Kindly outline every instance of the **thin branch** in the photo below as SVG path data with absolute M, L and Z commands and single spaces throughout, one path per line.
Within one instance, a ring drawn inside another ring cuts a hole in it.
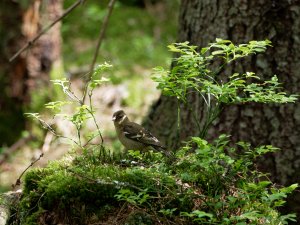
M 108 5 L 108 11 L 103 21 L 99 35 L 97 44 L 96 46 L 96 50 L 94 54 L 93 60 L 90 66 L 89 72 L 89 76 L 85 87 L 82 99 L 82 104 L 84 104 L 84 101 L 86 97 L 87 92 L 88 84 L 91 79 L 94 68 L 99 52 L 105 33 L 108 23 L 110 17 L 116 0 L 110 0 L 109 4 Z
M 98 41 L 96 47 L 96 49 L 92 63 L 90 67 L 90 74 L 93 70 L 99 53 L 99 50 L 101 46 L 105 33 L 108 23 L 110 17 L 112 13 L 113 7 L 115 3 L 116 0 L 110 0 L 110 1 L 108 5 L 108 11 L 103 21 L 103 24 L 100 31 Z
M 71 141 L 75 144 L 80 148 L 82 148 L 82 147 L 78 142 L 73 139 L 69 137 L 67 137 L 57 133 L 56 132 L 51 126 L 50 124 L 49 124 L 45 121 L 39 118 L 38 119 L 38 120 L 42 127 L 50 132 L 55 136 L 58 138 L 62 138 L 67 139 Z
M 93 113 L 92 98 L 92 93 L 89 94 L 90 109 L 87 108 L 88 111 L 92 117 L 95 125 L 97 129 L 99 135 L 101 139 L 101 146 L 103 146 L 104 140 L 98 124 L 94 114 Z
M 85 1 L 86 0 L 77 0 L 77 2 L 76 2 L 71 6 L 59 17 L 50 24 L 47 26 L 35 36 L 32 40 L 28 41 L 26 45 L 25 45 L 16 53 L 9 59 L 9 62 L 11 62 L 16 59 L 19 55 L 30 47 L 44 34 L 58 22 L 61 20 L 77 7 L 77 6 Z
M 43 151 L 38 158 L 30 163 L 30 164 L 21 174 L 17 180 L 15 184 L 12 185 L 13 187 L 14 188 L 20 185 L 21 183 L 21 179 L 22 177 L 29 168 L 31 167 L 37 162 L 44 156 L 44 155 Z
M 83 103 L 81 102 L 81 98 L 80 100 L 76 95 L 71 89 L 71 83 L 69 78 L 68 83 L 69 83 L 68 88 L 64 89 L 66 88 L 63 88 L 64 93 L 67 94 L 68 97 L 72 100 L 79 102 L 80 105 L 83 105 Z

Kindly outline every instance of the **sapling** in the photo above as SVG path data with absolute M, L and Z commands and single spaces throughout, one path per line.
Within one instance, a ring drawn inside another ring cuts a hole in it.
M 234 61 L 251 55 L 260 53 L 265 51 L 268 46 L 271 46 L 271 42 L 267 40 L 261 41 L 251 41 L 246 44 L 234 45 L 230 40 L 216 39 L 216 42 L 210 44 L 206 47 L 200 48 L 191 45 L 187 42 L 172 44 L 168 46 L 169 50 L 179 55 L 179 57 L 174 59 L 174 65 L 169 71 L 161 67 L 156 67 L 152 79 L 158 83 L 158 87 L 164 95 L 169 96 L 176 97 L 181 104 L 189 110 L 192 110 L 193 117 L 197 125 L 199 136 L 205 138 L 209 127 L 219 115 L 225 105 L 233 104 L 254 102 L 265 103 L 287 103 L 296 101 L 296 95 L 288 95 L 281 90 L 281 86 L 276 75 L 269 80 L 263 81 L 260 76 L 253 72 L 249 72 L 228 74 L 223 73 L 226 66 Z M 195 114 L 188 98 L 192 92 L 198 93 L 202 98 L 205 103 L 206 108 L 204 111 L 206 115 L 204 122 Z M 180 115 L 180 107 L 178 107 L 178 112 Z M 215 66 L 217 61 L 220 66 Z M 222 73 L 222 80 L 220 77 Z

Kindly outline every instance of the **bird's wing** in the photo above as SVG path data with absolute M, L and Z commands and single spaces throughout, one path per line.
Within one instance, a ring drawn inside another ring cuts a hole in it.
M 135 141 L 136 141 L 140 142 L 144 144 L 153 146 L 154 148 L 157 147 L 165 149 L 164 148 L 166 147 L 162 146 L 162 145 L 156 137 L 152 135 L 149 131 L 145 129 L 141 126 L 140 125 L 133 122 L 130 122 L 124 126 L 123 131 L 126 137 Z

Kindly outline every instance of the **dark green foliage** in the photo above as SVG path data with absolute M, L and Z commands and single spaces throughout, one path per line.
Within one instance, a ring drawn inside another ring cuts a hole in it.
M 225 67 L 231 63 L 253 54 L 258 54 L 265 51 L 267 47 L 271 45 L 270 41 L 251 41 L 246 44 L 235 45 L 229 40 L 218 39 L 206 47 L 200 49 L 196 46 L 191 46 L 188 42 L 180 43 L 176 43 L 168 46 L 171 51 L 180 55 L 174 59 L 174 65 L 170 71 L 157 66 L 153 80 L 158 83 L 158 87 L 164 95 L 176 97 L 181 104 L 186 108 L 190 110 L 196 123 L 201 138 L 205 138 L 208 129 L 219 115 L 222 110 L 224 105 L 254 102 L 265 103 L 289 103 L 297 101 L 297 95 L 288 95 L 283 91 L 276 75 L 269 80 L 262 80 L 263 75 L 258 75 L 253 72 L 226 74 Z M 188 98 L 194 92 L 201 96 L 205 104 L 205 120 L 194 113 Z M 178 114 L 180 114 L 180 110 L 178 106 Z

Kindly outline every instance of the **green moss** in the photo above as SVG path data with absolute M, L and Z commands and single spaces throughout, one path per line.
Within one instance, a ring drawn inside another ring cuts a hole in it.
M 44 209 L 40 208 L 38 210 L 30 215 L 29 215 L 24 219 L 26 220 L 22 220 L 21 223 L 21 224 L 28 225 L 34 225 L 38 224 L 39 220 L 39 218 L 45 211 Z
M 24 224 L 37 224 L 38 218 L 44 218 L 45 212 L 54 211 L 57 217 L 62 218 L 66 216 L 61 214 L 67 214 L 67 218 L 78 218 L 78 210 L 82 211 L 81 207 L 84 206 L 84 214 L 79 217 L 86 221 L 92 217 L 102 218 L 112 207 L 116 207 L 119 204 L 115 196 L 121 188 L 132 188 L 137 191 L 146 187 L 151 191 L 157 190 L 157 182 L 162 176 L 165 183 L 168 179 L 167 175 L 162 175 L 151 169 L 140 169 L 139 167 L 127 168 L 123 168 L 116 164 L 97 164 L 96 166 L 87 159 L 86 155 L 80 155 L 70 164 L 63 160 L 50 163 L 46 168 L 40 169 L 33 169 L 26 173 L 24 180 L 24 187 L 23 196 L 20 203 L 21 218 L 18 219 Z M 75 219 L 74 219 L 78 224 L 83 222 Z M 175 186 L 175 181 L 172 185 Z
M 156 157 L 144 155 L 141 160 L 134 163 L 125 156 L 122 157 L 123 161 L 118 158 L 111 158 L 108 164 L 106 158 L 99 158 L 99 152 L 86 150 L 80 155 L 73 154 L 74 160 L 62 160 L 52 162 L 44 169 L 33 169 L 26 173 L 24 180 L 24 192 L 17 212 L 19 224 L 96 224 L 100 221 L 107 224 L 126 224 L 130 225 L 143 224 L 173 223 L 178 224 L 201 224 L 205 221 L 209 224 L 228 224 L 246 220 L 250 218 L 258 224 L 269 224 L 265 221 L 272 221 L 271 225 L 293 219 L 293 215 L 288 215 L 281 217 L 276 207 L 283 204 L 284 196 L 296 188 L 296 185 L 287 188 L 277 189 L 268 182 L 257 182 L 258 171 L 245 170 L 250 164 L 248 156 L 240 156 L 244 163 L 242 169 L 234 170 L 236 162 L 240 169 L 240 162 L 232 158 L 225 158 L 226 162 L 231 163 L 232 169 L 224 176 L 224 171 L 227 167 L 222 153 L 220 158 L 213 155 L 218 151 L 224 152 L 223 146 L 218 149 L 213 145 L 207 144 L 206 149 L 212 149 L 216 151 L 197 151 L 193 153 L 181 150 L 175 164 L 169 165 L 165 163 L 162 154 L 153 153 Z M 200 170 L 202 175 L 202 180 L 207 182 L 198 182 Z M 214 167 L 206 163 L 210 161 L 214 162 Z M 222 159 L 223 165 L 217 162 Z M 209 182 L 215 180 L 219 182 Z M 219 185 L 220 181 L 224 185 Z

